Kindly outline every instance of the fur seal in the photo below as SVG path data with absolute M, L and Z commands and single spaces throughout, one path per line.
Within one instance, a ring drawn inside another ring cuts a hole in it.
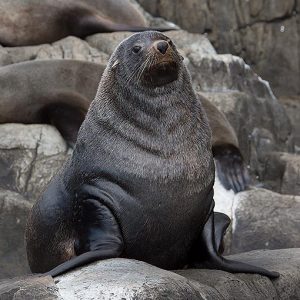
M 0 44 L 7 46 L 15 46 L 34 45 L 53 42 L 67 36 L 72 35 L 82 38 L 95 33 L 121 31 L 141 31 L 149 29 L 146 20 L 142 15 L 129 0 L 64 0 L 60 1 L 54 0 L 44 0 L 40 2 L 31 0 L 0 0 Z M 174 30 L 174 28 L 158 28 L 158 30 Z
M 192 87 L 190 76 L 171 40 L 159 32 L 150 31 L 136 34 L 121 42 L 113 54 L 102 76 L 97 92 L 79 132 L 73 153 L 59 174 L 55 177 L 31 211 L 26 228 L 26 247 L 30 267 L 33 272 L 43 272 L 55 276 L 92 261 L 116 257 L 124 257 L 142 260 L 165 269 L 176 269 L 186 266 L 203 266 L 233 272 L 259 273 L 274 278 L 279 277 L 278 273 L 224 258 L 218 252 L 219 236 L 227 225 L 228 218 L 222 214 L 216 227 L 213 210 L 214 204 L 213 196 L 214 168 L 211 146 L 211 133 L 204 110 Z
M 91 101 L 95 97 L 97 86 L 104 70 L 106 66 L 93 63 L 69 60 L 44 60 L 13 64 L 0 68 L 0 88 L 1 92 L 0 101 L 0 123 L 23 123 L 27 124 L 38 123 L 49 123 L 56 126 L 67 141 L 71 144 L 75 143 L 77 137 L 77 133 L 83 121 Z
M 44 60 L 26 62 L 0 67 L 0 87 L 1 91 L 0 104 L 0 123 L 49 123 L 56 126 L 71 147 L 75 144 L 78 132 L 91 102 L 96 93 L 99 80 L 106 66 L 93 63 L 71 60 Z M 225 188 L 232 189 L 236 192 L 244 190 L 249 184 L 249 179 L 246 167 L 240 150 L 235 132 L 223 113 L 218 110 L 211 102 L 201 95 L 197 94 L 206 112 L 212 132 L 212 147 L 218 173 L 221 181 Z

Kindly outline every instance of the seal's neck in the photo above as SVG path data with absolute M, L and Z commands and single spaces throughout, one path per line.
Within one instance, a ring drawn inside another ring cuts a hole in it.
M 164 156 L 177 151 L 181 151 L 183 147 L 190 147 L 189 143 L 193 142 L 198 143 L 199 130 L 203 132 L 203 128 L 207 127 L 207 123 L 200 104 L 195 94 L 188 78 L 182 78 L 164 88 L 139 88 L 128 85 L 123 85 L 109 76 L 105 76 L 101 81 L 95 101 L 95 108 L 91 109 L 96 113 L 95 117 L 99 126 L 106 129 L 109 128 L 116 134 L 140 147 L 149 151 L 163 153 Z

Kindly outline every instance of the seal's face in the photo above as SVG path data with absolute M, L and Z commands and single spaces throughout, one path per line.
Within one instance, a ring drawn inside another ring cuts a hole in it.
M 118 57 L 122 56 L 120 64 L 122 65 L 124 73 L 128 80 L 127 82 L 133 81 L 148 87 L 157 87 L 165 85 L 174 81 L 178 78 L 182 62 L 182 58 L 179 54 L 173 42 L 166 36 L 158 32 L 149 31 L 147 32 L 139 33 L 134 35 L 129 38 L 119 46 L 119 50 Z

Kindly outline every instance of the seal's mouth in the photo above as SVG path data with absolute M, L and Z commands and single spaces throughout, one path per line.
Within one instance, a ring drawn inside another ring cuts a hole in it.
M 144 84 L 152 86 L 161 86 L 172 82 L 176 80 L 177 80 L 178 76 L 179 65 L 176 61 L 171 59 L 166 59 L 168 60 L 161 60 L 152 64 L 144 71 L 143 82 Z

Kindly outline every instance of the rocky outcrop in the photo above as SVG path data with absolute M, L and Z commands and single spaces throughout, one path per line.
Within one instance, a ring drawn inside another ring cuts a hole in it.
M 255 299 L 259 300 L 272 299 L 298 299 L 300 295 L 300 249 L 285 249 L 287 250 L 257 251 L 230 256 L 231 259 L 239 260 L 273 270 L 278 271 L 281 275 L 279 279 L 271 280 L 263 276 L 250 274 L 233 274 L 218 270 L 190 269 L 173 271 L 166 271 L 140 261 L 125 259 L 112 259 L 100 261 L 58 277 L 54 281 L 48 277 L 40 277 L 32 276 L 25 278 L 0 281 L 0 299 L 62 299 L 67 300 L 80 299 L 84 300 L 95 299 L 173 299 L 212 299 L 216 300 L 235 299 Z
M 13 280 L 8 279 L 0 281 L 0 299 L 3 300 L 64 300 L 59 294 L 58 289 L 55 284 L 53 278 L 49 276 L 25 276 L 19 278 L 11 279 Z
M 0 126 L 0 236 L 0 278 L 3 278 L 25 274 L 29 272 L 24 242 L 24 234 L 27 216 L 33 204 L 52 177 L 62 166 L 68 155 L 66 144 L 58 132 L 54 127 L 46 125 L 34 125 L 6 124 Z
M 265 187 L 272 190 L 282 194 L 299 195 L 300 197 L 300 155 L 287 153 L 277 152 L 273 152 L 266 155 L 264 162 L 264 167 L 262 170 L 262 177 Z
M 206 33 L 208 37 L 219 53 L 229 53 L 243 57 L 246 62 L 251 65 L 255 72 L 270 82 L 277 95 L 289 95 L 300 94 L 299 77 L 300 79 L 299 48 L 300 30 L 299 1 L 295 0 L 282 1 L 278 0 L 271 1 L 267 0 L 236 1 L 232 0 L 227 1 L 225 6 L 221 1 L 195 0 L 182 1 L 178 0 L 156 0 L 152 1 L 144 0 L 137 0 L 145 9 L 153 15 L 162 17 L 177 24 L 181 27 L 191 32 Z
M 20 194 L 7 190 L 0 189 L 0 262 L 0 278 L 5 278 L 13 276 L 17 276 L 21 274 L 25 274 L 29 272 L 29 270 L 24 243 L 24 234 L 27 217 L 32 205 Z
M 52 177 L 61 167 L 67 156 L 67 145 L 58 132 L 54 127 L 46 125 L 32 125 L 10 124 L 2 124 L 0 128 L 0 188 L 5 189 L 19 193 L 29 201 L 34 203 L 43 189 L 48 183 Z
M 295 152 L 299 154 L 300 154 L 300 96 L 296 97 L 284 97 L 280 98 L 280 102 L 283 104 L 286 111 L 288 115 L 292 125 L 292 135 L 294 136 L 295 144 Z M 300 83 L 300 79 L 299 77 L 299 81 Z
M 81 60 L 93 62 L 102 64 L 107 62 L 109 57 L 108 55 L 93 48 L 88 45 L 88 43 L 78 38 L 70 36 L 51 44 L 46 44 L 34 46 L 14 47 L 0 47 L 0 66 L 21 62 L 32 60 L 51 59 L 66 59 Z
M 252 189 L 252 190 L 239 193 L 234 197 L 232 208 L 231 243 L 229 253 L 238 253 L 256 249 L 275 249 L 299 247 L 300 243 L 299 228 L 300 230 L 300 196 L 283 195 L 263 189 Z

